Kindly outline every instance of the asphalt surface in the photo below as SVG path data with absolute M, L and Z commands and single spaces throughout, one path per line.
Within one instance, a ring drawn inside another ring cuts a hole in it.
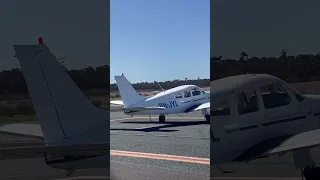
M 125 115 L 120 111 L 112 111 L 111 114 L 110 132 L 111 136 L 111 164 L 110 175 L 108 169 L 100 169 L 78 170 L 73 173 L 71 177 L 65 178 L 67 171 L 54 169 L 46 165 L 43 158 L 31 159 L 9 160 L 4 160 L 0 161 L 0 179 L 30 179 L 34 180 L 38 179 L 108 179 L 109 175 L 113 179 L 142 179 L 164 179 L 168 180 L 175 179 L 188 179 L 192 180 L 197 179 L 248 180 L 296 180 L 301 179 L 300 170 L 294 167 L 292 156 L 290 153 L 281 157 L 276 156 L 257 160 L 247 164 L 243 163 L 237 163 L 224 165 L 220 166 L 227 171 L 233 171 L 230 173 L 222 173 L 215 167 L 211 167 L 211 175 L 209 163 L 200 163 L 195 160 L 191 160 L 188 162 L 182 162 L 182 158 L 200 158 L 209 159 L 209 125 L 205 123 L 203 117 L 197 113 L 186 114 L 181 117 L 176 115 L 172 116 L 167 116 L 165 123 L 158 123 L 158 117 L 152 117 L 151 123 L 148 116 L 137 116 L 133 118 Z M 31 138 L 21 138 L 5 135 L 0 135 L 1 147 L 6 147 L 7 142 L 30 142 Z M 128 154 L 129 152 L 142 153 L 153 153 L 147 154 L 145 158 L 140 155 L 128 156 L 130 155 L 113 155 L 114 151 L 122 151 Z M 320 148 L 315 148 L 312 151 L 317 163 L 320 161 Z M 173 155 L 172 157 L 166 160 L 166 155 Z M 155 154 L 163 156 L 164 157 L 155 157 Z
M 166 116 L 166 123 L 158 123 L 158 117 L 153 117 L 151 123 L 148 116 L 143 117 L 139 116 L 132 118 L 124 114 L 120 111 L 111 111 L 110 135 L 111 145 L 111 169 L 102 169 L 76 170 L 71 177 L 66 178 L 66 171 L 54 169 L 46 165 L 43 158 L 11 160 L 0 160 L 0 179 L 57 179 L 61 178 L 68 179 L 72 178 L 77 179 L 108 179 L 109 175 L 112 179 L 123 180 L 125 179 L 140 180 L 167 179 L 165 180 L 178 179 L 195 180 L 193 179 L 205 180 L 209 179 L 210 172 L 209 159 L 209 130 L 210 126 L 199 113 L 195 113 L 187 114 L 182 117 L 176 115 L 172 116 Z M 28 138 L 24 138 L 5 135 L 0 135 L 1 147 L 6 147 L 11 146 L 15 142 L 19 143 L 24 142 L 41 143 L 41 141 Z M 124 155 L 114 155 L 116 151 L 121 151 Z M 142 153 L 137 155 L 126 155 L 131 152 Z M 203 158 L 199 160 L 196 158 Z
M 143 158 L 116 156 L 111 156 L 111 166 L 115 164 L 121 164 L 124 166 L 129 166 L 133 171 L 141 169 L 142 172 L 145 172 L 143 176 L 135 176 L 139 179 L 209 179 L 210 171 L 209 159 L 210 155 L 210 135 L 209 137 L 210 126 L 204 119 L 200 112 L 180 115 L 182 116 L 174 115 L 166 116 L 166 123 L 159 123 L 157 116 L 151 117 L 151 122 L 148 116 L 136 116 L 132 117 L 125 115 L 120 111 L 116 112 L 112 111 L 111 114 L 110 132 L 111 136 L 111 150 L 116 150 L 138 152 L 149 153 L 163 155 L 174 155 L 172 159 L 178 156 L 178 160 L 162 160 L 162 157 L 155 159 L 151 154 L 150 158 Z M 208 164 L 201 164 L 194 162 L 181 162 L 179 159 L 183 159 L 179 156 L 195 158 L 203 158 L 208 159 Z M 111 169 L 111 174 L 113 174 L 113 169 Z M 149 172 L 147 175 L 145 171 Z

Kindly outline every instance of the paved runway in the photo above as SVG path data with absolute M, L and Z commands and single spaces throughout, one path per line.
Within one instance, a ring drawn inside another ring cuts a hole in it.
M 137 116 L 133 118 L 125 115 L 122 112 L 114 111 L 111 114 L 111 171 L 111 179 L 115 179 L 119 180 L 126 179 L 164 179 L 168 180 L 173 179 L 209 179 L 210 166 L 208 164 L 209 154 L 209 125 L 205 123 L 203 117 L 197 113 L 191 113 L 184 117 L 174 116 L 168 116 L 166 123 L 158 123 L 158 117 L 153 117 L 151 123 L 148 116 Z M 211 179 L 234 180 L 254 179 L 259 180 L 301 180 L 300 170 L 294 168 L 291 153 L 282 157 L 275 156 L 270 158 L 257 160 L 248 164 L 238 163 L 222 166 L 224 169 L 234 171 L 230 173 L 223 174 L 214 167 L 212 168 Z M 8 160 L 0 161 L 0 179 L 56 179 L 60 178 L 68 179 L 72 178 L 65 178 L 65 171 L 53 169 L 47 166 L 42 158 L 36 159 Z M 106 179 L 109 175 L 107 169 L 95 169 L 93 170 L 80 170 L 76 171 L 72 174 L 73 179 L 95 179 Z M 11 142 L 16 141 L 18 138 L 5 135 L 1 135 L 0 141 Z M 320 159 L 320 148 L 312 150 L 318 162 Z M 19 138 L 19 141 L 27 141 L 28 139 L 23 139 Z
M 203 117 L 198 113 L 193 113 L 184 117 L 174 116 L 167 116 L 165 123 L 158 123 L 158 117 L 153 118 L 154 122 L 150 122 L 148 117 L 136 117 L 132 118 L 123 114 L 122 112 L 111 112 L 111 138 L 111 179 L 115 179 L 119 180 L 126 179 L 142 179 L 164 179 L 168 180 L 173 179 L 178 179 L 195 180 L 193 179 L 205 180 L 209 179 L 210 170 L 209 161 L 209 130 L 210 126 L 205 122 Z M 48 167 L 45 163 L 42 157 L 37 159 L 8 160 L 0 161 L 0 179 L 55 179 L 65 177 L 66 171 L 58 170 Z M 71 177 L 81 177 L 81 179 L 106 179 L 109 175 L 107 169 L 96 169 L 94 170 L 78 170 L 73 173 Z M 6 135 L 2 135 L 0 138 L 3 142 L 1 147 L 4 147 L 6 142 L 18 141 L 18 138 Z M 19 138 L 19 142 L 30 140 L 26 138 L 23 139 Z
M 181 117 L 177 115 L 170 115 L 166 117 L 166 123 L 159 123 L 157 116 L 153 117 L 151 123 L 148 116 L 134 116 L 133 118 L 125 115 L 121 112 L 111 112 L 111 123 L 110 127 L 111 139 L 111 149 L 115 150 L 152 153 L 147 155 L 148 157 L 141 158 L 117 156 L 112 156 L 111 161 L 123 164 L 130 164 L 132 168 L 137 167 L 146 168 L 150 170 L 150 175 L 139 176 L 137 179 L 145 178 L 154 179 L 180 179 L 183 177 L 186 179 L 209 179 L 210 170 L 209 161 L 210 152 L 209 147 L 210 138 L 209 135 L 210 126 L 204 119 L 199 112 L 186 114 Z M 110 173 L 113 173 L 112 168 Z

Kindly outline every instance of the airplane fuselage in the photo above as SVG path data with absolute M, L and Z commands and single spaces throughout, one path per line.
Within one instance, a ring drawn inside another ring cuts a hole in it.
M 164 110 L 159 110 L 141 111 L 137 112 L 131 111 L 125 111 L 125 113 L 129 115 L 148 114 L 173 114 L 186 113 L 192 111 L 196 107 L 202 104 L 210 101 L 210 94 L 205 92 L 198 87 L 194 85 L 184 85 L 186 86 L 181 86 L 167 90 L 156 95 L 146 99 L 131 106 L 138 107 L 142 107 L 149 106 L 147 107 L 157 106 L 164 107 Z
M 263 81 L 258 81 L 251 86 L 244 86 L 236 91 L 225 100 L 225 103 L 221 103 L 220 105 L 211 107 L 211 149 L 216 149 L 211 152 L 211 164 L 227 163 L 233 161 L 246 161 L 251 158 L 253 158 L 268 150 L 268 148 L 274 148 L 275 145 L 282 142 L 289 137 L 300 133 L 320 128 L 320 95 L 312 95 L 302 94 L 284 81 L 269 79 Z M 268 92 L 270 90 L 265 87 L 272 86 L 280 92 Z

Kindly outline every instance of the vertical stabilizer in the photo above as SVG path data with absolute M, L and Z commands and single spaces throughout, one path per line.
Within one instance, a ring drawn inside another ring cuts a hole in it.
M 60 141 L 64 142 L 68 144 L 82 141 L 81 143 L 91 143 L 104 141 L 109 143 L 109 120 L 107 114 L 94 106 L 73 81 L 66 71 L 58 61 L 47 46 L 42 44 L 37 45 L 13 45 L 22 70 L 36 113 L 37 118 L 41 127 L 45 140 L 47 144 L 55 144 Z M 98 128 L 103 131 L 99 132 L 94 131 L 89 133 L 87 131 L 92 128 L 96 129 Z M 80 136 L 87 133 L 91 135 Z M 76 141 L 74 137 L 78 139 Z
M 139 95 L 139 93 L 135 90 L 131 84 L 126 78 L 125 76 L 115 76 L 115 78 L 121 97 L 121 98 L 124 104 L 124 107 L 130 107 L 141 101 L 145 100 L 145 97 Z

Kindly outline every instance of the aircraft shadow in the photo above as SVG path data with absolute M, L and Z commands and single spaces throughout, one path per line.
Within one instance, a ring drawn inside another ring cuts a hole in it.
M 164 128 L 181 127 L 195 125 L 209 124 L 208 122 L 204 121 L 197 121 L 179 122 L 174 122 L 174 121 L 162 123 L 156 122 L 137 121 L 133 121 L 135 122 L 122 122 L 120 123 L 129 124 L 159 124 L 159 126 L 153 127 L 148 127 L 139 129 L 135 128 L 110 128 L 110 130 L 114 130 L 129 131 L 148 132 L 169 132 L 180 131 L 172 129 L 170 130 Z

